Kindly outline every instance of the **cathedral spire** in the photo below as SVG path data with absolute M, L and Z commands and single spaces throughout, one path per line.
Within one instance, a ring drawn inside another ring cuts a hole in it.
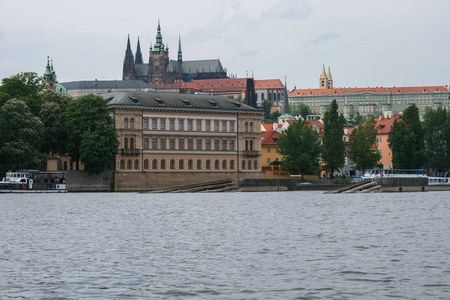
M 161 30 L 160 21 L 158 17 L 158 24 L 157 29 L 156 42 L 151 51 L 154 52 L 167 52 L 167 51 L 162 41 L 162 37 Z
M 286 78 L 285 79 L 285 83 L 283 97 L 283 104 L 282 111 L 283 115 L 291 115 L 289 104 L 288 97 L 287 87 Z
M 135 74 L 134 57 L 131 48 L 129 34 L 128 36 L 127 45 L 123 66 L 123 75 L 122 80 L 131 80 L 135 79 Z
M 138 36 L 137 47 L 135 60 L 135 64 L 143 64 L 142 51 L 141 53 L 139 38 Z
M 326 89 L 328 85 L 328 80 L 325 69 L 325 68 L 324 64 L 322 70 L 320 77 L 319 78 L 319 88 L 323 89 L 324 88 Z
M 182 57 L 181 42 L 181 36 L 179 36 L 179 40 L 178 53 L 178 62 L 181 63 L 182 63 Z

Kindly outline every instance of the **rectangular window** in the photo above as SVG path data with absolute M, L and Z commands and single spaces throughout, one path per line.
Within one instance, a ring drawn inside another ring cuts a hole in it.
M 161 139 L 161 149 L 166 149 L 166 139 Z
M 184 139 L 180 139 L 179 142 L 179 149 L 182 150 L 184 149 Z
M 188 130 L 192 131 L 193 129 L 193 121 L 192 120 L 188 120 Z
M 157 129 L 157 119 L 152 119 L 152 129 Z
M 160 123 L 161 121 L 160 126 L 161 124 L 161 130 L 165 130 L 165 120 L 161 120 Z
M 181 130 L 184 130 L 184 120 L 179 120 L 179 128 L 177 129 Z
M 197 150 L 202 150 L 202 140 L 201 139 L 197 139 Z
M 194 140 L 190 139 L 188 141 L 188 148 L 189 150 L 193 150 L 193 141 Z
M 143 122 L 143 127 L 144 129 L 148 129 L 148 119 L 144 119 Z
M 230 146 L 229 150 L 230 150 L 234 151 L 235 150 L 234 141 L 235 140 L 230 140 Z
M 196 130 L 199 131 L 201 131 L 201 120 L 197 120 L 197 126 Z
M 206 140 L 206 150 L 211 150 L 211 140 Z
M 224 140 L 222 142 L 222 150 L 227 150 L 227 142 L 228 141 Z
M 230 122 L 230 131 L 234 131 L 234 122 Z
M 271 152 L 271 148 L 267 148 L 267 153 L 270 153 Z
M 157 139 L 155 138 L 153 139 L 152 140 L 152 149 L 157 149 Z
M 214 145 L 214 150 L 219 150 L 219 140 L 215 140 Z
M 175 139 L 170 139 L 170 149 L 173 150 L 175 149 Z
M 210 121 L 206 121 L 206 131 L 210 131 L 211 130 L 210 127 Z
M 144 149 L 149 149 L 149 139 L 148 138 L 144 138 Z
M 219 122 L 217 121 L 215 121 L 214 129 L 215 131 L 219 131 Z
M 271 161 L 271 159 L 269 158 L 267 158 L 267 163 L 270 163 Z
M 222 131 L 227 131 L 227 125 L 226 121 L 223 121 L 222 124 Z
M 279 148 L 276 148 L 276 152 L 278 153 L 279 152 Z
M 170 130 L 175 130 L 175 124 L 174 126 L 175 120 L 170 120 Z

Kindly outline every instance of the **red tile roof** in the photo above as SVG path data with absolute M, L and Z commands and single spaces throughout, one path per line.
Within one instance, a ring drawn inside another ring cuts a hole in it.
M 279 79 L 273 79 L 269 80 L 256 80 L 254 81 L 255 89 L 284 89 L 284 85 L 282 83 Z
M 279 137 L 280 133 L 277 131 L 272 130 L 268 130 L 261 133 L 262 140 L 261 143 L 263 145 L 277 145 L 277 141 Z
M 375 119 L 376 123 L 376 125 L 378 128 L 378 133 L 376 134 L 389 134 L 391 130 L 391 128 L 396 120 L 400 120 L 400 117 L 396 116 L 393 116 L 395 117 L 380 119 Z
M 298 89 L 293 91 L 288 94 L 293 95 L 310 95 L 333 94 L 355 93 L 364 92 L 383 92 L 396 93 L 419 92 L 432 92 L 436 91 L 443 92 L 447 92 L 449 91 L 446 87 L 442 86 L 420 86 L 418 87 L 379 87 L 357 88 L 344 88 L 322 89 Z

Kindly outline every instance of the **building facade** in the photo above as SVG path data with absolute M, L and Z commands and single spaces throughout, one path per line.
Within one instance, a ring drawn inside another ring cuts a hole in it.
M 106 94 L 102 96 L 109 100 L 108 106 L 120 140 L 119 153 L 116 157 L 115 191 L 146 190 L 163 187 L 177 186 L 224 179 L 231 179 L 237 183 L 242 178 L 264 178 L 261 168 L 261 121 L 264 117 L 264 112 L 225 97 L 218 96 L 159 93 L 129 92 Z
M 219 59 L 191 61 L 183 61 L 183 57 L 181 47 L 181 38 L 179 38 L 178 45 L 178 51 L 177 60 L 169 60 L 169 48 L 163 42 L 160 23 L 158 19 L 157 33 L 156 36 L 156 41 L 154 45 L 150 45 L 149 58 L 149 63 L 144 63 L 141 52 L 139 38 L 137 43 L 136 58 L 133 54 L 130 43 L 130 39 L 128 36 L 127 46 L 123 66 L 123 80 L 141 80 L 151 84 L 170 84 L 179 81 L 189 81 L 193 79 L 210 79 L 227 78 L 226 69 L 223 68 Z
M 383 115 L 387 117 L 402 113 L 409 105 L 415 104 L 419 109 L 420 116 L 424 115 L 428 107 L 435 109 L 440 107 L 449 109 L 449 98 L 450 94 L 448 88 L 443 86 L 422 86 L 420 87 L 387 87 L 365 88 L 341 88 L 307 89 L 298 89 L 291 92 L 289 96 L 289 104 L 295 104 L 302 103 L 308 106 L 312 114 L 322 118 L 327 108 L 333 100 L 336 100 L 339 107 L 339 112 L 347 118 L 350 118 L 358 114 L 363 115 L 372 114 L 376 117 Z

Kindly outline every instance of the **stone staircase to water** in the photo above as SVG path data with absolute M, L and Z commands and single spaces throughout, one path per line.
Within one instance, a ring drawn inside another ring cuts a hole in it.
M 151 191 L 151 193 L 182 193 L 215 192 L 229 192 L 238 190 L 237 185 L 230 179 L 220 180 L 214 181 L 195 184 L 180 186 L 161 189 Z
M 337 189 L 332 191 L 326 192 L 326 194 L 345 193 L 367 193 L 376 191 L 380 189 L 381 187 L 379 184 L 371 179 L 367 179 L 360 182 L 348 185 Z

